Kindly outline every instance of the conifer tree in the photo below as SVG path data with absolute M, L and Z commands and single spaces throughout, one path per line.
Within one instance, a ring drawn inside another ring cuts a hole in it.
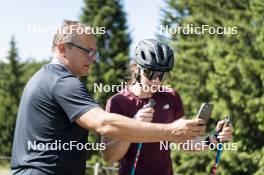
M 11 156 L 11 151 L 13 139 L 15 124 L 21 93 L 23 89 L 22 77 L 23 75 L 22 68 L 18 58 L 18 51 L 16 47 L 16 42 L 13 36 L 10 43 L 10 49 L 8 53 L 7 59 L 7 63 L 2 63 L 0 86 L 0 104 L 1 102 L 0 109 L 0 155 Z
M 187 116 L 194 116 L 202 102 L 212 102 L 215 106 L 211 121 L 208 125 L 208 130 L 212 131 L 216 121 L 222 119 L 229 113 L 233 118 L 234 126 L 234 141 L 238 147 L 238 151 L 224 151 L 218 172 L 218 174 L 251 174 L 263 172 L 264 142 L 263 138 L 264 132 L 264 112 L 263 108 L 264 100 L 264 70 L 264 25 L 263 21 L 264 7 L 264 3 L 260 0 L 238 0 L 228 1 L 226 0 L 216 1 L 194 0 L 186 1 L 167 0 L 167 7 L 163 9 L 163 15 L 162 24 L 167 25 L 172 28 L 176 26 L 198 26 L 207 25 L 215 28 L 220 27 L 226 27 L 226 34 L 210 34 L 206 31 L 205 34 L 190 34 L 178 33 L 171 34 L 169 39 L 170 43 L 175 49 L 175 68 L 172 73 L 169 83 L 173 85 L 180 93 L 183 99 Z M 177 172 L 185 174 L 202 174 L 209 173 L 215 154 L 214 152 L 207 152 L 197 155 L 192 155 L 180 153 L 174 153 L 174 166 Z

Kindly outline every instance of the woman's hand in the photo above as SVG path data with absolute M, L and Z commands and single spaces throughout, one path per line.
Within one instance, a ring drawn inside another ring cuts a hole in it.
M 232 139 L 232 134 L 233 130 L 232 125 L 226 126 L 224 126 L 225 122 L 225 120 L 222 120 L 218 122 L 216 127 L 216 131 L 219 131 L 222 129 L 221 133 L 220 131 L 219 133 L 217 138 L 221 141 L 219 142 L 230 142 Z
M 153 108 L 147 107 L 149 108 L 145 108 L 138 110 L 138 111 L 133 118 L 139 121 L 147 122 L 151 122 L 152 121 L 154 112 L 155 112 Z

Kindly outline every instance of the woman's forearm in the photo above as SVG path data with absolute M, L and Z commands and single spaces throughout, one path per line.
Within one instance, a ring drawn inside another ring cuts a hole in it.
M 107 141 L 105 150 L 102 151 L 103 158 L 107 163 L 111 164 L 115 162 L 120 160 L 126 153 L 129 148 L 129 147 L 131 143 L 126 141 L 116 140 L 112 140 L 108 142 Z

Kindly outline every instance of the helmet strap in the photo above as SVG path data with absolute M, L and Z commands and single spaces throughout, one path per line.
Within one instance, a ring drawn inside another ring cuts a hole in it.
M 136 79 L 140 86 L 142 87 L 141 82 L 141 76 L 140 72 L 140 68 L 139 66 L 138 71 L 136 75 Z

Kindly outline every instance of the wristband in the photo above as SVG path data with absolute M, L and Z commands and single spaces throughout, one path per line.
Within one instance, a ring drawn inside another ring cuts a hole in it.
M 205 139 L 205 142 L 207 146 L 209 146 L 211 142 L 210 139 L 210 137 L 208 135 Z
M 213 131 L 213 133 L 212 134 L 217 141 L 219 143 L 220 143 L 220 139 L 217 138 L 219 134 L 219 131 Z

